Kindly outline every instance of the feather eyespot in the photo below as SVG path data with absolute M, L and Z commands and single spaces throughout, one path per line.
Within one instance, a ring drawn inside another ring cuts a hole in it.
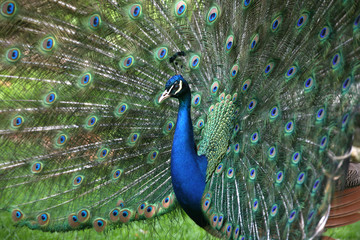
M 216 106 L 212 105 L 209 107 L 209 113 L 213 112 L 215 107 Z
M 239 143 L 236 143 L 234 146 L 234 151 L 235 153 L 239 153 L 240 147 Z
M 266 66 L 264 70 L 264 75 L 267 76 L 271 73 L 274 67 L 274 63 L 272 62 L 271 62 L 267 65 Z
M 148 155 L 148 159 L 147 163 L 152 164 L 154 163 L 158 156 L 159 152 L 158 150 L 155 150 L 151 151 Z
M 333 69 L 337 69 L 341 64 L 341 55 L 337 53 L 337 54 L 334 55 L 332 59 L 332 67 Z
M 271 217 L 275 217 L 277 215 L 278 211 L 278 205 L 277 204 L 273 204 L 271 208 L 271 209 L 270 213 Z
M 207 198 L 205 198 L 202 205 L 202 209 L 205 213 L 209 208 L 211 203 L 211 199 Z
M 301 155 L 300 152 L 294 152 L 291 157 L 291 162 L 296 165 L 297 164 L 299 163 L 301 159 Z
M 294 77 L 297 72 L 297 67 L 295 66 L 291 66 L 285 74 L 285 78 L 288 80 L 292 79 Z
M 237 92 L 236 94 L 235 92 L 232 97 L 232 102 L 235 102 L 237 100 L 238 96 Z
M 245 93 L 248 89 L 250 87 L 251 81 L 250 79 L 249 79 L 245 81 L 242 86 L 242 92 Z
M 288 135 L 292 134 L 294 131 L 294 122 L 292 121 L 290 121 L 286 123 L 285 128 L 285 134 Z
M 275 180 L 277 184 L 281 184 L 283 182 L 284 178 L 284 172 L 282 171 L 278 171 L 276 174 L 276 180 Z
M 225 48 L 226 52 L 230 52 L 231 48 L 232 49 L 234 42 L 234 37 L 235 36 L 231 35 L 229 36 L 228 36 L 225 44 Z
M 279 115 L 279 108 L 276 106 L 275 106 L 270 110 L 269 114 L 270 120 L 272 120 L 276 119 Z
M 53 50 L 55 46 L 56 43 L 54 38 L 52 37 L 49 37 L 45 38 L 42 42 L 41 46 L 42 50 L 43 50 L 47 52 L 49 52 Z
M 359 25 L 360 21 L 360 15 L 359 15 L 355 18 L 354 23 L 354 28 L 356 28 L 354 29 L 359 28 L 360 24 Z
M 107 223 L 106 222 L 105 220 L 101 218 L 98 218 L 94 220 L 93 225 L 94 229 L 98 232 L 100 232 L 104 231 L 105 228 Z
M 349 113 L 346 113 L 342 118 L 342 128 L 343 130 L 346 126 L 349 120 Z
M 145 210 L 144 214 L 146 218 L 151 218 L 155 216 L 156 215 L 156 211 L 157 209 L 155 205 L 149 205 L 145 208 L 147 209 Z
M 320 141 L 320 151 L 322 151 L 326 148 L 328 140 L 327 136 L 323 136 Z
M 324 108 L 320 108 L 316 113 L 316 121 L 319 122 L 323 121 L 325 117 L 325 112 Z
M 233 168 L 229 168 L 227 172 L 227 177 L 229 178 L 233 178 L 234 174 L 234 169 Z
M 6 53 L 6 57 L 7 61 L 12 62 L 10 63 L 14 63 L 16 62 L 20 59 L 21 55 L 21 53 L 19 49 L 17 48 L 13 48 L 9 49 Z
M 47 213 L 43 213 L 39 215 L 38 214 L 37 220 L 39 224 L 39 225 L 43 227 L 48 225 L 50 221 L 50 215 Z
M 80 175 L 76 176 L 73 180 L 73 186 L 77 187 L 81 185 L 84 179 L 84 177 Z
M 175 6 L 175 12 L 176 16 L 181 17 L 183 17 L 186 13 L 187 8 L 187 4 L 183 1 L 179 1 Z
M 78 218 L 76 214 L 73 213 L 69 215 L 68 218 L 68 222 L 71 228 L 75 229 L 76 228 L 80 226 L 80 223 Z
M 343 82 L 342 87 L 342 93 L 344 93 L 348 92 L 349 89 L 351 85 L 352 81 L 352 77 L 351 76 L 347 77 Z
M 227 152 L 225 153 L 229 154 L 231 150 L 231 146 L 229 145 L 227 149 Z
M 250 180 L 255 180 L 256 178 L 256 169 L 255 168 L 251 168 L 249 171 L 249 176 Z
M 120 117 L 124 115 L 128 110 L 129 109 L 128 104 L 125 103 L 121 103 L 118 105 L 117 106 L 114 113 L 117 117 Z
M 305 179 L 305 173 L 304 172 L 300 172 L 298 176 L 297 177 L 297 184 L 302 185 L 304 183 Z
M 202 118 L 198 120 L 196 126 L 198 129 L 202 129 L 204 126 L 204 121 Z
M 236 63 L 232 68 L 230 72 L 230 75 L 233 80 L 237 75 L 239 67 Z
M 192 100 L 192 105 L 195 107 L 199 106 L 201 102 L 201 98 L 200 94 L 195 94 L 195 95 Z
M 189 67 L 192 69 L 197 69 L 199 67 L 200 61 L 200 57 L 197 55 L 193 55 L 190 59 L 189 63 Z
M 79 85 L 82 87 L 84 87 L 88 85 L 92 82 L 92 77 L 91 73 L 86 73 L 82 75 L 79 80 Z
M 259 140 L 259 133 L 257 132 L 255 132 L 251 135 L 250 140 L 252 144 L 256 144 Z
M 211 94 L 214 95 L 218 92 L 219 88 L 219 83 L 220 82 L 216 81 L 211 85 L 210 90 Z
M 310 77 L 306 79 L 304 83 L 304 87 L 305 93 L 310 92 L 312 89 L 313 91 L 313 89 L 315 85 L 315 80 L 311 77 Z
M 13 118 L 11 122 L 11 127 L 16 129 L 21 127 L 24 123 L 24 118 L 21 116 L 17 116 Z
M 78 220 L 83 223 L 88 221 L 90 217 L 90 213 L 87 209 L 84 209 L 80 210 L 77 214 Z
M 162 60 L 166 59 L 168 54 L 168 49 L 166 47 L 162 47 L 158 49 L 155 56 L 156 56 L 156 59 L 161 61 Z
M 55 92 L 51 92 L 47 94 L 44 99 L 44 103 L 47 105 L 51 105 L 51 104 L 55 103 L 55 102 L 57 98 L 57 94 Z
M 231 223 L 227 223 L 225 227 L 227 237 L 228 237 L 229 240 L 232 232 L 232 227 Z
M 250 44 L 250 50 L 253 51 L 256 49 L 259 39 L 259 34 L 256 34 L 256 35 L 252 37 Z
M 103 160 L 104 159 L 108 156 L 109 152 L 109 149 L 107 148 L 102 148 L 98 150 L 97 157 L 99 160 Z
M 170 207 L 171 203 L 170 199 L 171 201 L 171 196 L 166 196 L 162 201 L 162 207 L 166 209 Z
M 216 214 L 212 214 L 211 217 L 211 225 L 212 227 L 216 227 L 216 226 L 218 222 L 218 216 Z
M 283 17 L 279 16 L 277 17 L 272 21 L 271 28 L 272 32 L 276 32 L 279 28 L 279 27 L 282 22 L 282 18 Z
M 111 221 L 113 222 L 117 222 L 119 219 L 120 213 L 120 209 L 116 208 L 112 210 L 111 211 L 109 215 Z
M 254 98 L 253 101 L 252 99 L 248 105 L 248 109 L 247 107 L 248 112 L 252 112 L 255 108 L 257 104 L 257 102 Z
M 131 133 L 129 136 L 129 141 L 128 141 L 131 146 L 134 146 L 138 141 L 140 137 L 140 134 L 138 133 Z
M 291 223 L 294 221 L 297 214 L 297 211 L 296 210 L 292 210 L 290 213 L 289 217 L 288 222 Z
M 14 209 L 12 212 L 11 217 L 12 215 L 12 220 L 15 222 L 17 222 L 23 219 L 24 217 L 24 215 L 22 211 L 18 209 Z
M 164 134 L 169 134 L 174 128 L 174 122 L 169 120 L 169 122 L 168 120 L 164 126 L 163 130 Z
M 116 206 L 119 207 L 124 208 L 125 207 L 125 203 L 123 199 L 119 199 L 117 202 Z
M 86 121 L 86 126 L 87 128 L 91 128 L 95 126 L 98 120 L 99 119 L 95 116 L 91 116 L 87 118 Z
M 309 14 L 305 12 L 305 13 L 302 14 L 297 21 L 296 28 L 299 29 L 303 28 L 307 23 L 309 18 Z
M 99 14 L 95 14 L 91 16 L 90 15 L 89 21 L 89 25 L 91 29 L 98 29 L 100 27 L 101 23 L 101 18 Z
M 120 61 L 120 67 L 124 70 L 126 70 L 132 67 L 134 63 L 134 61 L 135 61 L 133 56 L 129 55 L 131 56 L 128 56 L 124 58 Z
M 128 209 L 124 209 L 120 212 L 119 217 L 119 218 L 122 223 L 126 223 L 129 222 L 133 214 L 131 213 L 133 212 Z
M 313 218 L 315 211 L 316 210 L 311 210 L 308 215 L 307 222 L 307 224 L 309 224 Z
M 43 169 L 43 164 L 40 162 L 36 162 L 32 165 L 31 169 L 32 173 L 40 173 Z
M 276 146 L 271 146 L 268 150 L 268 156 L 269 160 L 271 160 L 275 159 L 276 155 L 277 155 L 277 151 Z
M 215 23 L 218 18 L 219 13 L 219 9 L 215 6 L 214 6 L 212 7 L 211 7 L 208 13 L 207 18 L 208 23 L 211 24 Z
M 115 169 L 112 174 L 112 178 L 113 180 L 117 180 L 121 177 L 122 173 L 122 170 L 120 169 Z
M 326 26 L 322 28 L 319 34 L 319 37 L 321 41 L 326 41 L 324 40 L 328 39 L 329 36 L 331 31 L 329 27 Z
M 219 101 L 224 101 L 225 99 L 225 93 L 221 93 L 223 94 L 220 94 L 219 99 Z
M 313 193 L 315 193 L 318 189 L 320 185 L 320 179 L 316 179 L 313 185 L 312 192 Z
M 17 10 L 17 6 L 15 2 L 13 1 L 5 1 L 1 6 L 1 15 L 3 15 L 5 17 L 10 17 L 14 16 Z
M 219 215 L 218 219 L 217 228 L 220 229 L 223 223 L 223 218 L 224 218 L 222 214 L 220 215 Z
M 255 212 L 258 210 L 259 206 L 259 202 L 256 198 L 255 200 L 254 198 L 252 206 L 252 210 Z
M 240 233 L 240 229 L 239 226 L 237 226 L 234 231 L 233 235 L 233 239 L 238 239 L 239 233 Z
M 238 115 L 239 112 L 240 114 L 240 110 L 241 109 L 237 108 L 234 110 L 234 114 L 237 115 Z
M 215 174 L 220 174 L 222 172 L 223 168 L 223 163 L 220 163 L 217 167 L 215 171 L 217 173 Z
M 139 216 L 143 215 L 146 209 L 145 209 L 148 204 L 145 202 L 146 203 L 142 203 L 138 206 L 137 211 L 138 215 L 141 215 Z
M 249 7 L 251 3 L 251 0 L 244 0 L 243 3 L 243 8 L 245 8 L 245 9 Z
M 135 4 L 131 6 L 129 10 L 129 16 L 133 19 L 138 19 L 142 14 L 142 6 L 139 4 Z
M 234 133 L 236 134 L 240 129 L 239 124 L 236 124 L 234 128 Z
M 15 15 L 17 8 L 16 3 L 13 1 L 8 1 L 4 2 L 1 6 L 1 15 L 3 15 L 5 17 L 11 17 Z

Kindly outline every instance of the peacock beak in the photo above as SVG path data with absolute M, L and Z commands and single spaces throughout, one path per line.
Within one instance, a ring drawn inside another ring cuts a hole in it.
M 170 93 L 171 89 L 169 91 L 167 90 L 164 91 L 158 100 L 159 103 L 163 102 L 164 100 L 170 97 Z

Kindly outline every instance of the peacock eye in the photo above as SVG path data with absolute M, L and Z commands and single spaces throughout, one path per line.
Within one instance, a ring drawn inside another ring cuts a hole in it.
M 179 84 L 177 81 L 174 85 L 173 90 L 173 92 L 176 92 L 179 88 Z

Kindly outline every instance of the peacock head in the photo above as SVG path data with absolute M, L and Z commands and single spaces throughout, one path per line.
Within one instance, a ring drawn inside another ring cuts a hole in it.
M 170 97 L 179 98 L 177 99 L 181 98 L 187 94 L 190 93 L 190 89 L 188 84 L 181 75 L 175 75 L 168 80 L 165 86 L 165 90 L 159 99 L 159 102 L 161 102 Z

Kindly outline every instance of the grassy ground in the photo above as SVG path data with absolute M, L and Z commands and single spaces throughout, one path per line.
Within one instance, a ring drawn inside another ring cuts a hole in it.
M 205 239 L 214 240 L 214 238 L 198 227 L 186 216 L 179 213 L 168 216 L 163 216 L 154 221 L 138 222 L 134 222 L 123 227 L 109 230 L 102 233 L 98 233 L 92 229 L 70 232 L 55 232 L 53 233 L 43 232 L 39 230 L 31 230 L 26 227 L 15 227 L 10 218 L 1 212 L 0 219 L 0 239 L 7 240 L 23 240 L 27 239 L 46 240 L 52 239 L 50 240 L 70 239 L 74 240 L 81 239 L 95 239 L 99 240 L 112 239 L 146 240 L 159 239 L 195 239 L 199 240 Z M 336 239 L 347 240 L 356 240 L 360 239 L 360 222 L 351 225 L 326 231 L 325 235 L 329 236 Z
M 360 238 L 360 222 L 358 222 L 351 225 L 346 226 L 338 228 L 330 229 L 325 232 L 324 235 L 326 235 L 336 239 L 347 240 L 359 240 Z

